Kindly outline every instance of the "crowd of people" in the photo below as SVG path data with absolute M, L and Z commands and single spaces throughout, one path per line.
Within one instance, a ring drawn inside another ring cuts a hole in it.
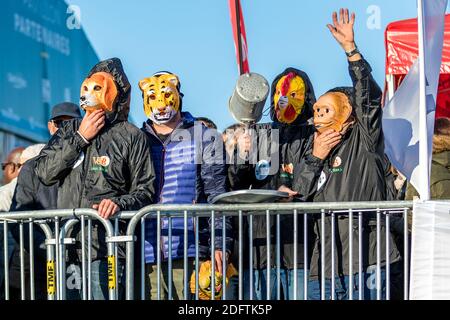
M 80 106 L 86 113 L 82 116 L 78 105 L 64 102 L 54 107 L 48 126 L 52 138 L 47 144 L 14 149 L 2 165 L 5 185 L 0 188 L 0 211 L 9 212 L 56 209 L 90 208 L 98 211 L 100 218 L 109 219 L 120 211 L 135 211 L 152 204 L 191 204 L 212 203 L 214 198 L 229 191 L 252 189 L 278 190 L 288 193 L 291 202 L 377 201 L 411 199 L 416 195 L 403 176 L 392 167 L 384 153 L 382 122 L 382 92 L 372 76 L 372 69 L 355 44 L 354 35 L 355 15 L 343 9 L 334 14 L 328 28 L 346 55 L 353 87 L 336 87 L 316 99 L 312 82 L 306 72 L 290 67 L 277 76 L 272 83 L 270 101 L 272 122 L 260 124 L 235 124 L 220 134 L 211 119 L 195 117 L 184 109 L 180 78 L 175 74 L 167 71 L 159 72 L 139 82 L 145 113 L 148 118 L 140 130 L 128 121 L 131 86 L 118 58 L 103 61 L 94 66 L 81 87 Z M 280 220 L 281 236 L 281 274 L 282 296 L 287 300 L 309 298 L 317 301 L 324 294 L 328 300 L 331 296 L 331 280 L 334 276 L 336 299 L 347 300 L 351 289 L 356 297 L 361 290 L 365 299 L 376 299 L 377 288 L 368 279 L 375 276 L 377 261 L 376 246 L 381 245 L 385 253 L 386 241 L 376 242 L 377 225 L 370 214 L 365 216 L 363 223 L 365 254 L 363 261 L 358 260 L 358 232 L 349 232 L 349 216 L 341 216 L 336 223 L 336 274 L 331 273 L 331 218 L 312 217 L 305 227 L 303 219 L 298 220 L 297 262 L 294 258 L 293 215 L 283 215 Z M 188 238 L 184 237 L 184 218 L 172 218 L 170 249 L 168 218 L 161 219 L 161 245 L 157 246 L 157 221 L 151 218 L 145 225 L 145 242 L 136 244 L 145 248 L 146 297 L 157 299 L 157 251 L 162 254 L 161 299 L 167 299 L 170 286 L 174 299 L 183 299 L 185 276 L 190 279 L 195 268 L 196 242 L 198 238 L 201 272 L 209 273 L 213 265 L 220 275 L 224 273 L 229 280 L 226 299 L 238 299 L 238 275 L 235 268 L 239 264 L 238 221 L 232 217 L 224 219 L 200 218 L 198 227 L 188 218 Z M 266 248 L 266 228 L 274 228 L 276 221 L 272 216 L 268 227 L 266 217 L 255 215 L 252 221 L 253 259 L 249 259 L 247 240 L 244 246 L 244 298 L 249 299 L 249 287 L 253 286 L 254 298 L 262 300 L 277 298 L 275 247 Z M 431 183 L 432 194 L 435 199 L 450 199 L 450 119 L 437 119 Z M 108 256 L 104 230 L 98 222 L 92 222 L 92 299 L 101 300 L 108 298 Z M 76 245 L 69 248 L 67 259 L 67 299 L 81 299 L 81 230 L 78 224 L 69 235 L 77 240 Z M 10 229 L 10 256 L 11 298 L 20 299 L 20 249 L 17 229 Z M 36 268 L 35 279 L 37 298 L 46 299 L 44 235 L 37 229 L 34 233 Z M 390 252 L 391 275 L 398 271 L 403 258 L 398 232 L 391 227 Z M 125 277 L 124 248 L 119 246 L 118 263 L 118 282 L 122 295 Z M 349 274 L 349 235 L 353 235 L 353 273 Z M 386 260 L 382 257 L 382 294 L 386 295 Z M 305 275 L 309 280 L 308 293 L 300 284 L 294 294 L 294 275 L 302 285 Z M 187 241 L 188 274 L 184 274 L 183 253 Z M 168 281 L 168 256 L 172 256 L 172 284 Z M 244 218 L 244 240 L 249 238 L 249 220 Z M 325 275 L 321 267 L 321 248 L 326 252 Z M 211 261 L 210 242 L 215 244 L 215 261 Z M 271 296 L 266 296 L 267 277 L 271 286 Z M 358 276 L 364 277 L 363 288 L 358 287 Z M 326 278 L 325 293 L 321 292 L 321 280 Z M 308 230 L 309 240 L 305 243 L 302 231 Z M 402 283 L 399 275 L 392 279 L 392 283 Z M 211 239 L 211 229 L 216 229 L 215 238 Z M 226 239 L 221 238 L 223 227 L 226 231 Z M 386 226 L 381 224 L 382 234 L 386 234 Z M 266 261 L 268 249 L 272 260 Z M 364 274 L 358 274 L 360 263 Z M 223 270 L 224 259 L 228 268 Z

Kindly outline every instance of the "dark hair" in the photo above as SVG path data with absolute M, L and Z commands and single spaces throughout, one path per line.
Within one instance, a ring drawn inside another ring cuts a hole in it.
M 240 123 L 236 123 L 232 125 L 231 125 L 225 129 L 223 133 L 226 134 L 228 130 L 229 131 L 236 131 L 237 129 L 245 127 L 245 125 Z
M 217 127 L 216 125 L 213 121 L 208 118 L 204 117 L 198 117 L 196 120 L 204 123 L 207 128 L 212 129 L 216 129 L 217 131 Z
M 433 154 L 441 153 L 446 151 L 450 151 L 450 119 L 445 117 L 440 118 L 436 119 L 433 140 Z

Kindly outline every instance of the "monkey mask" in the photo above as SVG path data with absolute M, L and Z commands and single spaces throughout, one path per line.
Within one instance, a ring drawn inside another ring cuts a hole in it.
M 118 94 L 118 90 L 113 77 L 111 74 L 104 72 L 97 72 L 86 78 L 81 87 L 80 100 L 80 106 L 87 112 L 92 112 L 99 109 L 103 109 L 106 112 L 112 112 Z
M 317 130 L 321 133 L 329 129 L 333 129 L 337 132 L 342 132 L 344 126 L 350 118 L 352 113 L 352 109 L 348 96 L 341 92 L 328 92 L 320 98 L 313 107 L 314 113 L 314 124 Z
M 156 74 L 149 78 L 144 79 L 139 82 L 139 87 L 143 93 L 144 105 L 144 111 L 148 118 L 158 125 L 167 123 L 171 121 L 181 109 L 181 101 L 182 95 L 180 92 L 180 85 L 179 78 L 174 74 L 166 72 L 162 72 Z

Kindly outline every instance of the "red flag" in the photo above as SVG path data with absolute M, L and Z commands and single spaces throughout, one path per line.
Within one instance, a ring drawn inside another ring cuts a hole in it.
M 240 0 L 229 0 L 229 6 L 230 10 L 233 33 L 235 44 L 237 60 L 240 74 L 248 73 L 250 72 L 248 58 L 248 49 L 244 22 Z

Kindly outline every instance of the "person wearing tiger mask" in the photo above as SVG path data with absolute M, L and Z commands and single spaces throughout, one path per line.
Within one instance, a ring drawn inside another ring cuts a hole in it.
M 178 76 L 170 72 L 159 72 L 140 81 L 139 86 L 143 94 L 144 111 L 148 118 L 142 129 L 146 134 L 151 147 L 151 155 L 154 162 L 156 175 L 156 204 L 183 204 L 210 203 L 217 196 L 226 192 L 226 174 L 224 154 L 220 134 L 214 129 L 209 129 L 188 112 L 183 111 L 183 95 L 180 90 L 181 86 Z M 195 253 L 196 255 L 194 218 L 187 219 L 188 239 L 184 239 L 184 218 L 172 218 L 172 247 L 169 249 L 168 218 L 162 218 L 161 247 L 157 247 L 157 224 L 155 220 L 147 221 L 145 229 L 145 254 L 148 294 L 149 299 L 157 299 L 157 250 L 161 250 L 163 276 L 162 277 L 161 299 L 182 299 L 189 296 L 189 288 L 184 288 L 185 280 L 189 279 L 194 267 Z M 210 256 L 210 229 L 215 226 L 217 238 L 213 239 L 215 246 L 215 270 L 222 274 L 222 261 L 228 257 L 222 257 L 222 219 L 217 219 L 213 222 L 206 218 L 199 218 L 199 258 L 204 261 Z M 168 255 L 172 255 L 173 283 L 168 282 Z M 184 274 L 184 244 L 187 240 L 188 274 Z M 173 297 L 168 296 L 169 286 L 173 286 Z M 226 249 L 230 248 L 231 238 L 226 238 Z M 227 223 L 227 235 L 231 234 L 230 229 L 231 225 Z

